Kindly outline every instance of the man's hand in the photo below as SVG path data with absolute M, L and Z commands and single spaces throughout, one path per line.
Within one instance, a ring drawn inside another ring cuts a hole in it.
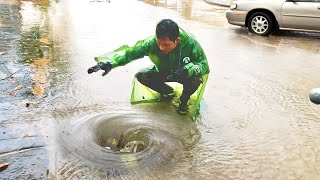
M 102 76 L 104 76 L 110 72 L 112 68 L 112 66 L 110 62 L 105 62 L 107 63 L 102 62 L 98 62 L 100 63 L 96 63 L 98 64 L 96 65 L 92 67 L 91 67 L 87 70 L 88 74 L 90 74 L 94 72 L 96 72 L 100 70 L 104 70 L 104 73 L 103 71 Z
M 91 73 L 99 71 L 101 69 L 100 66 L 96 65 L 92 67 L 91 67 L 87 70 L 88 74 L 92 74 Z

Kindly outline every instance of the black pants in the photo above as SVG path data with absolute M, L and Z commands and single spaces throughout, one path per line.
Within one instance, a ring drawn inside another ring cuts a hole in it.
M 159 72 L 139 72 L 135 75 L 139 82 L 144 85 L 156 91 L 161 94 L 168 94 L 174 91 L 173 90 L 169 85 L 165 84 L 165 82 L 178 82 L 182 84 L 183 85 L 183 89 L 182 94 L 180 98 L 181 103 L 186 103 L 190 98 L 190 97 L 198 88 L 203 81 L 202 80 L 202 76 L 193 76 L 186 79 L 178 80 L 179 81 L 172 80 L 168 80 L 167 77 L 167 73 Z

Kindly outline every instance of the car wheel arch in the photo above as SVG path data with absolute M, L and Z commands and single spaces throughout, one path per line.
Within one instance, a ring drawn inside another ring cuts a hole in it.
M 275 27 L 272 28 L 277 29 L 279 26 L 278 22 L 274 14 L 274 13 L 269 10 L 265 9 L 254 9 L 250 11 L 247 14 L 245 22 L 245 26 L 248 27 L 249 18 L 250 18 L 253 13 L 259 12 L 263 12 L 269 15 L 272 20 L 273 20 Z

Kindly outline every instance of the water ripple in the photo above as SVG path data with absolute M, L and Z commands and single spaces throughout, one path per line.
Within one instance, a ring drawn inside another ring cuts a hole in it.
M 193 147 L 200 140 L 200 135 L 196 127 L 192 122 L 188 123 L 182 120 L 173 119 L 166 115 L 156 116 L 152 113 L 137 114 L 139 113 L 118 112 L 118 113 L 99 114 L 73 119 L 62 125 L 58 137 L 66 155 L 73 157 L 71 161 L 64 167 L 59 170 L 60 175 L 64 175 L 67 173 L 76 173 L 78 177 L 87 166 L 93 167 L 96 172 L 97 177 L 102 177 L 105 175 L 109 178 L 122 176 L 126 177 L 139 171 L 139 176 L 152 176 L 153 172 L 173 163 L 184 156 L 185 151 Z M 80 161 L 79 163 L 74 163 Z

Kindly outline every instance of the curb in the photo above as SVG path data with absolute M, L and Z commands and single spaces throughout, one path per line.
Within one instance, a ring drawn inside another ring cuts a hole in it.
M 229 7 L 231 4 L 224 3 L 218 2 L 214 0 L 204 0 L 204 2 L 208 3 L 208 4 L 220 6 L 225 7 Z

